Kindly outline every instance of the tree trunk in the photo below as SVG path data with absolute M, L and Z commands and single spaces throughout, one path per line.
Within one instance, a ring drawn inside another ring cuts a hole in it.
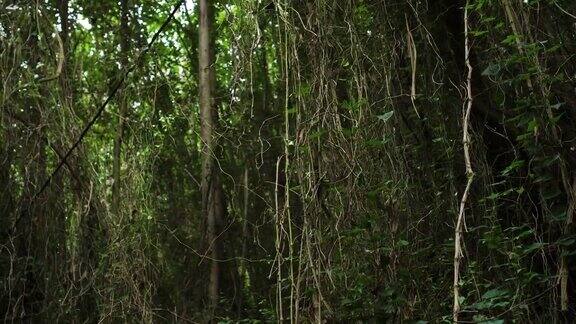
M 222 203 L 223 196 L 215 161 L 214 150 L 216 146 L 214 140 L 214 130 L 217 118 L 217 108 L 214 101 L 214 95 L 215 77 L 213 63 L 213 44 L 211 38 L 211 28 L 213 17 L 209 0 L 199 0 L 200 19 L 199 40 L 199 93 L 202 151 L 202 177 L 201 182 L 202 204 L 202 215 L 207 224 L 206 235 L 211 261 L 208 291 L 209 303 L 212 310 L 216 308 L 218 301 L 220 274 L 220 266 L 218 262 L 221 254 L 220 245 L 217 241 L 217 226 L 223 215 L 224 207 Z

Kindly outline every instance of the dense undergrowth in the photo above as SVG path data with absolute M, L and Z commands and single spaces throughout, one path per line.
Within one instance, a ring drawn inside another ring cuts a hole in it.
M 575 320 L 576 239 L 573 222 L 576 205 L 576 4 L 569 0 L 319 0 L 214 0 L 210 47 L 214 60 L 205 68 L 201 68 L 198 3 L 186 0 L 146 54 L 140 55 L 174 8 L 172 1 L 0 0 L 0 229 L 0 312 L 6 322 L 244 322 L 448 322 L 453 321 L 455 245 L 460 242 L 463 252 L 457 280 L 459 320 L 464 323 L 567 323 Z M 133 69 L 105 111 L 40 194 L 43 184 L 128 69 Z M 210 109 L 215 122 L 207 144 L 205 115 L 201 115 L 199 74 L 206 69 L 214 70 Z M 464 146 L 468 144 L 474 177 L 462 210 L 461 202 L 468 178 Z M 462 239 L 455 242 L 455 225 L 463 210 Z M 218 265 L 216 304 L 211 300 L 214 266 Z M 206 216 L 213 208 L 222 214 L 213 225 Z M 468 126 L 463 125 L 468 99 L 472 98 Z M 214 161 L 210 180 L 205 180 L 207 160 Z M 463 141 L 463 132 L 470 132 L 470 141 Z

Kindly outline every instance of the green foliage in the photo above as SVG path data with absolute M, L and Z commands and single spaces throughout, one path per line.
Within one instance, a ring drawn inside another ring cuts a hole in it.
M 381 115 L 379 115 L 376 117 L 384 122 L 387 122 L 392 116 L 394 113 L 394 111 L 390 111 Z
M 152 34 L 161 27 L 174 4 L 169 1 L 130 1 L 129 33 L 121 33 L 119 1 L 68 1 L 68 32 L 63 32 L 61 1 L 0 2 L 0 208 L 2 234 L 0 308 L 5 321 L 62 322 L 172 322 L 267 323 L 298 318 L 300 322 L 329 322 L 406 323 L 451 322 L 454 260 L 454 227 L 466 181 L 462 135 L 463 91 L 467 76 L 462 25 L 463 4 L 446 1 L 283 1 L 228 0 L 213 2 L 213 41 L 215 81 L 213 150 L 205 152 L 198 101 L 198 46 L 199 12 L 196 2 L 187 1 L 141 61 L 135 61 Z M 460 267 L 461 321 L 480 323 L 563 322 L 558 287 L 561 259 L 568 263 L 569 282 L 573 282 L 576 239 L 571 221 L 573 210 L 575 114 L 573 13 L 576 5 L 570 0 L 496 1 L 468 0 L 473 98 L 470 122 L 472 168 L 475 176 L 464 211 L 463 254 Z M 119 42 L 126 37 L 132 45 L 127 55 L 133 70 L 123 87 L 41 196 L 34 195 L 118 81 L 122 72 Z M 217 220 L 217 239 L 209 242 L 203 217 L 202 160 L 208 155 L 216 159 L 215 173 L 222 188 L 223 219 Z M 221 251 L 219 305 L 215 311 L 206 309 L 212 247 Z M 120 194 L 113 197 L 112 161 L 121 160 Z M 120 96 L 129 102 L 122 133 L 118 128 Z M 62 57 L 62 73 L 51 81 L 41 79 L 57 70 Z M 121 153 L 115 157 L 114 140 L 121 136 Z M 111 210 L 112 197 L 120 199 L 120 212 Z

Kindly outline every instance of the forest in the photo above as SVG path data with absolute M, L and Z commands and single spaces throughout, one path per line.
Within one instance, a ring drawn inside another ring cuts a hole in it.
M 10 323 L 575 323 L 576 315 L 576 0 L 0 0 L 0 319 Z

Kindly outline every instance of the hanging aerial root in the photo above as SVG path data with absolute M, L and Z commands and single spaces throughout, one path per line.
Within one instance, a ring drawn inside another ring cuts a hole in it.
M 460 293 L 459 289 L 460 273 L 460 264 L 463 257 L 462 243 L 463 239 L 463 228 L 465 220 L 465 210 L 467 201 L 474 176 L 471 164 L 470 151 L 470 144 L 469 125 L 470 115 L 473 103 L 471 79 L 472 79 L 472 67 L 469 59 L 470 51 L 468 31 L 468 0 L 464 9 L 464 24 L 465 46 L 465 62 L 468 71 L 466 81 L 466 91 L 465 110 L 463 116 L 463 139 L 464 155 L 467 179 L 466 186 L 460 202 L 460 208 L 456 224 L 454 242 L 455 247 L 454 256 L 454 272 L 453 291 L 454 295 L 453 308 L 453 322 L 457 323 L 460 310 Z

